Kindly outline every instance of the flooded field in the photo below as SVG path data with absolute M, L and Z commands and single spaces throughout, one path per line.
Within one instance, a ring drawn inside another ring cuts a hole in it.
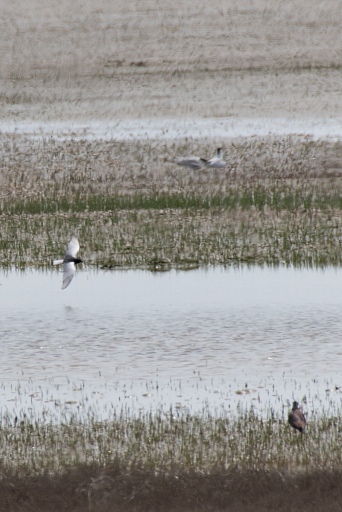
M 340 467 L 341 395 L 340 369 L 342 361 L 340 346 L 342 292 L 340 268 L 310 269 L 253 267 L 200 269 L 189 271 L 152 272 L 139 270 L 105 271 L 82 266 L 68 289 L 61 291 L 62 273 L 54 270 L 3 271 L 0 276 L 1 337 L 2 341 L 0 399 L 2 428 L 0 432 L 2 465 L 6 477 L 3 483 L 3 499 L 9 499 L 11 488 L 16 489 L 13 503 L 20 499 L 24 507 L 31 503 L 43 508 L 51 500 L 63 510 L 67 503 L 60 503 L 57 489 L 65 485 L 67 496 L 83 506 L 92 504 L 110 511 L 120 496 L 127 508 L 127 494 L 132 495 L 139 509 L 149 508 L 155 499 L 164 501 L 174 487 L 180 497 L 186 482 L 198 496 L 197 486 L 201 487 L 203 504 L 209 499 L 219 507 L 234 481 L 237 508 L 247 480 L 253 483 L 256 470 L 264 486 L 259 498 L 264 503 L 266 489 L 273 489 L 267 500 L 286 493 L 294 478 L 308 489 L 318 477 L 313 468 L 323 468 L 327 485 L 331 485 L 328 475 Z M 288 425 L 287 417 L 293 400 L 299 400 L 307 417 L 307 433 L 296 435 Z M 45 481 L 47 470 L 56 477 L 54 489 L 42 494 L 37 491 L 39 485 L 50 488 L 51 480 Z M 182 507 L 174 495 L 171 499 L 174 507 Z M 150 486 L 147 494 L 139 490 L 141 485 Z M 214 498 L 210 492 L 221 481 Z
M 316 407 L 340 407 L 340 372 L 342 353 L 340 347 L 342 288 L 339 284 L 341 271 L 331 268 L 320 270 L 296 270 L 292 268 L 242 268 L 236 269 L 212 269 L 181 272 L 154 273 L 145 271 L 100 271 L 82 268 L 68 289 L 61 291 L 62 274 L 54 270 L 46 271 L 8 272 L 1 274 L 1 336 L 2 342 L 0 399 L 3 407 L 14 416 L 45 416 L 46 421 L 57 421 L 63 415 L 77 414 L 86 418 L 91 408 L 99 420 L 108 420 L 123 409 L 130 410 L 133 418 L 143 412 L 182 410 L 199 415 L 205 410 L 212 416 L 237 416 L 239 407 L 254 407 L 257 414 L 266 418 L 270 409 L 286 416 L 291 400 L 304 401 L 308 414 L 317 414 Z

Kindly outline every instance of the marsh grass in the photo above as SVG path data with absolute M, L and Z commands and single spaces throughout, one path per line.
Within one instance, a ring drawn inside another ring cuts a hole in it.
M 309 420 L 307 434 L 301 435 L 292 430 L 287 423 L 287 418 L 271 411 L 261 419 L 252 407 L 235 415 L 227 417 L 213 417 L 205 411 L 199 416 L 190 415 L 185 411 L 171 411 L 152 414 L 144 411 L 137 416 L 126 412 L 116 413 L 110 421 L 99 421 L 90 413 L 87 421 L 79 422 L 77 415 L 59 424 L 48 424 L 40 418 L 2 419 L 1 430 L 1 465 L 3 470 L 16 473 L 29 468 L 34 474 L 49 471 L 57 472 L 78 464 L 95 465 L 105 467 L 118 461 L 126 468 L 141 466 L 166 471 L 176 467 L 207 473 L 218 467 L 226 470 L 233 468 L 256 470 L 276 469 L 281 470 L 299 470 L 319 468 L 329 470 L 340 468 L 341 463 L 340 442 L 342 428 L 340 414 L 332 415 L 312 415 Z
M 226 169 L 193 171 L 180 168 L 172 163 L 172 154 L 210 154 L 212 149 L 208 141 L 187 141 L 160 146 L 159 141 L 115 142 L 81 140 L 33 139 L 18 135 L 2 137 L 2 151 L 0 205 L 0 261 L 3 266 L 48 266 L 51 259 L 64 250 L 66 241 L 73 232 L 81 239 L 81 250 L 86 263 L 108 268 L 121 267 L 145 267 L 154 269 L 160 266 L 183 268 L 190 266 L 256 264 L 310 266 L 340 265 L 341 261 L 341 229 L 342 187 L 339 164 L 342 153 L 342 145 L 338 142 L 316 142 L 307 137 L 270 138 L 230 142 L 225 149 L 228 164 Z
M 328 499 L 324 489 L 334 481 L 335 492 L 328 503 L 335 503 L 334 498 L 341 495 L 340 477 L 341 457 L 341 410 L 329 411 L 309 417 L 307 434 L 303 435 L 294 432 L 287 423 L 287 416 L 270 410 L 261 418 L 252 407 L 245 409 L 240 407 L 235 415 L 213 417 L 204 410 L 202 415 L 194 416 L 183 410 L 131 415 L 123 411 L 106 422 L 98 422 L 90 411 L 88 421 L 80 423 L 77 416 L 59 424 L 52 425 L 41 419 L 2 417 L 0 435 L 2 479 L 0 483 L 2 499 L 7 496 L 9 506 L 23 506 L 34 506 L 36 510 L 49 510 L 60 501 L 61 488 L 65 497 L 57 510 L 63 510 L 68 506 L 89 506 L 89 510 L 115 510 L 120 503 L 120 510 L 147 510 L 157 506 L 159 510 L 185 510 L 192 505 L 192 509 L 205 510 L 212 505 L 217 510 L 231 510 L 232 502 L 238 507 L 258 505 L 258 501 L 270 500 L 291 494 L 299 486 L 298 495 L 306 489 L 311 488 L 311 497 L 306 499 L 307 508 L 315 500 Z M 320 488 L 318 492 L 312 482 L 320 481 Z M 43 487 L 51 491 L 41 494 Z

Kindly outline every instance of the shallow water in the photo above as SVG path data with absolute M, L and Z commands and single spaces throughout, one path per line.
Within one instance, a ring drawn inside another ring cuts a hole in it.
M 62 139 L 75 139 L 132 140 L 165 140 L 182 139 L 186 137 L 195 138 L 222 138 L 280 136 L 284 136 L 293 134 L 302 136 L 307 135 L 317 139 L 338 139 L 342 138 L 341 118 L 337 117 L 317 118 L 299 117 L 288 116 L 290 117 L 224 118 L 226 117 L 204 118 L 197 117 L 191 118 L 145 118 L 133 119 L 125 118 L 114 122 L 87 120 L 83 122 L 62 121 L 56 122 L 47 122 L 8 120 L 0 122 L 0 132 L 9 133 L 24 134 L 36 137 L 44 137 L 51 136 Z
M 235 405 L 248 406 L 252 403 L 262 412 L 266 407 L 287 408 L 289 399 L 307 400 L 307 408 L 313 410 L 318 402 L 329 407 L 340 403 L 340 391 L 327 393 L 325 389 L 341 384 L 342 349 L 340 339 L 342 328 L 342 270 L 333 268 L 322 270 L 246 267 L 238 269 L 214 269 L 183 272 L 152 273 L 147 271 L 97 271 L 83 267 L 66 290 L 61 291 L 62 275 L 57 271 L 2 272 L 0 276 L 1 340 L 1 371 L 0 402 L 2 414 L 45 414 L 51 421 L 71 412 L 89 415 L 89 410 L 101 417 L 108 417 L 115 411 L 123 409 L 134 414 L 142 410 L 180 410 L 184 407 L 194 413 L 206 409 L 215 414 L 237 410 Z

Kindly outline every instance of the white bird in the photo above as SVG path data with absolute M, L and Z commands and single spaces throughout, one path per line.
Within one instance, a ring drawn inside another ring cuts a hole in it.
M 184 157 L 186 158 L 180 157 L 176 157 L 174 162 L 178 165 L 186 167 L 193 169 L 199 169 L 205 166 L 205 164 L 206 160 L 204 159 L 193 156 L 189 156 L 191 157 Z
M 223 168 L 226 166 L 226 162 L 222 160 L 222 149 L 223 148 L 219 147 L 216 152 L 216 157 L 214 157 L 208 160 L 203 160 L 204 165 L 209 168 Z
M 57 260 L 53 260 L 51 264 L 56 265 L 63 264 L 63 281 L 61 289 L 65 289 L 69 285 L 73 278 L 75 274 L 76 270 L 76 265 L 84 261 L 76 257 L 80 247 L 79 243 L 76 237 L 72 235 L 72 237 L 68 244 L 66 253 L 63 259 Z

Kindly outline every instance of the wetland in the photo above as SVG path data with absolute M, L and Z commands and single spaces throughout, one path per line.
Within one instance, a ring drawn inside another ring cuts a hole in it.
M 286 510 L 339 511 L 341 506 L 341 426 L 340 361 L 342 158 L 341 101 L 341 14 L 337 2 L 222 2 L 128 2 L 103 0 L 42 5 L 35 0 L 6 5 L 1 22 L 0 103 L 0 246 L 1 368 L 0 391 L 0 510 L 9 511 L 231 511 Z M 51 260 L 63 253 L 72 233 L 80 239 L 80 257 L 85 261 L 68 289 L 61 292 L 61 274 L 51 267 Z M 226 168 L 190 170 L 174 165 L 174 157 L 192 155 L 209 159 L 222 145 Z M 307 434 L 298 436 L 286 423 L 292 400 L 298 400 L 308 418 Z
M 341 214 L 339 166 L 340 142 L 336 140 L 315 141 L 311 136 L 267 137 L 226 143 L 228 166 L 223 170 L 180 170 L 169 160 L 171 154 L 210 153 L 212 146 L 208 141 L 104 141 L 7 134 L 2 137 L 1 241 L 2 343 L 1 435 L 2 441 L 2 510 L 71 510 L 107 510 L 207 510 L 261 510 L 277 502 L 288 503 L 288 494 L 311 510 L 339 510 L 341 403 L 339 373 Z M 61 274 L 50 266 L 51 260 L 64 252 L 68 239 L 74 232 L 81 242 L 80 255 L 85 263 L 68 289 L 61 292 Z M 309 420 L 307 434 L 297 437 L 286 422 L 291 399 L 299 399 Z

